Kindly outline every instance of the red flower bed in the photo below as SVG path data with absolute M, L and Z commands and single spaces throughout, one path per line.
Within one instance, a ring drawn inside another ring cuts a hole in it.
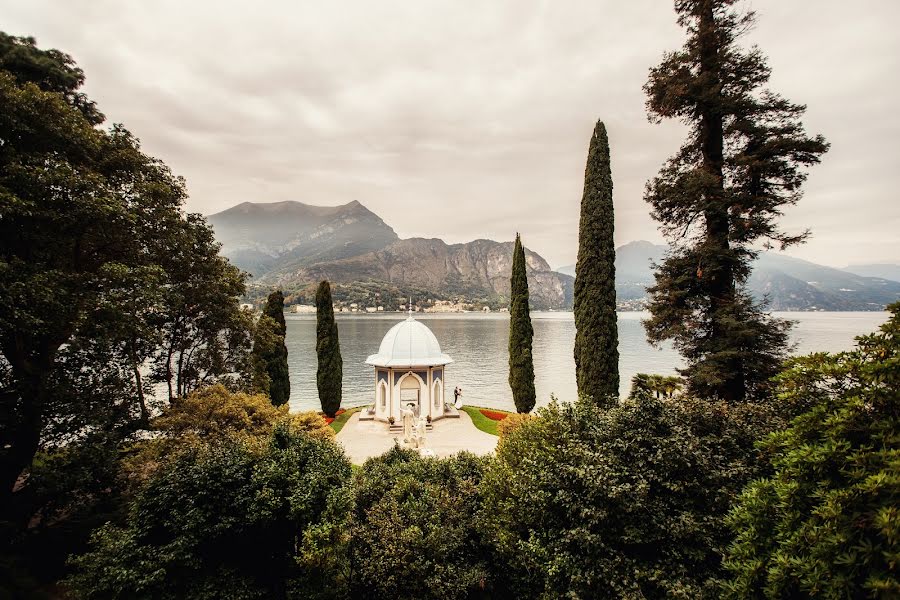
M 501 412 L 494 411 L 486 409 L 480 409 L 480 412 L 486 417 L 492 420 L 501 421 L 507 417 L 509 413 Z
M 338 416 L 345 412 L 345 409 L 340 409 L 335 413 L 335 417 L 329 417 L 320 412 L 320 413 L 323 417 L 325 419 L 326 423 L 330 425 L 335 419 Z

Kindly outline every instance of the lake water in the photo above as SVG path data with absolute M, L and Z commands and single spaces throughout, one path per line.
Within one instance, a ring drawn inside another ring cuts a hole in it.
M 457 385 L 463 389 L 463 399 L 468 404 L 514 411 L 508 383 L 508 315 L 503 313 L 419 314 L 415 316 L 433 331 L 442 349 L 455 360 L 446 370 L 446 387 L 448 396 Z M 577 395 L 573 350 L 575 331 L 573 313 L 535 312 L 532 316 L 534 331 L 534 362 L 538 405 L 549 403 L 551 392 L 561 400 L 573 400 Z M 362 405 L 374 402 L 373 368 L 363 363 L 368 355 L 376 353 L 384 334 L 397 322 L 405 318 L 406 314 L 336 315 L 343 361 L 343 407 Z M 852 348 L 855 336 L 870 333 L 887 320 L 887 312 L 855 312 L 807 313 L 776 313 L 797 323 L 791 335 L 798 354 L 820 351 L 835 352 Z M 656 349 L 648 345 L 641 321 L 648 313 L 623 312 L 618 314 L 621 394 L 628 394 L 631 377 L 637 373 L 673 374 L 682 361 L 671 347 Z M 291 406 L 293 410 L 320 409 L 316 386 L 315 315 L 294 315 L 288 314 L 286 342 L 291 380 Z

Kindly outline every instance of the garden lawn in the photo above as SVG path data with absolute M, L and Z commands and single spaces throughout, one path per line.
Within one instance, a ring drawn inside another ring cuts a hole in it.
M 362 409 L 362 406 L 348 409 L 341 412 L 330 422 L 330 425 L 336 434 L 340 432 L 343 427 L 352 415 Z
M 470 417 L 476 428 L 492 435 L 498 435 L 497 428 L 497 423 L 510 414 L 509 412 L 472 406 L 463 406 L 461 410 L 465 411 Z

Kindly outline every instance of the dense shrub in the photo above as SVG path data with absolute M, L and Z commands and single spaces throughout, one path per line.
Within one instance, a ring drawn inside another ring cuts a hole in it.
M 93 534 L 90 551 L 73 559 L 75 574 L 67 581 L 76 598 L 285 598 L 291 581 L 304 575 L 296 560 L 297 548 L 305 530 L 321 518 L 329 495 L 350 477 L 350 464 L 337 446 L 279 424 L 264 445 L 228 438 L 215 445 L 200 445 L 186 450 L 161 467 L 135 496 L 125 526 L 106 525 Z
M 796 418 L 788 429 L 776 433 L 761 445 L 774 464 L 774 475 L 749 485 L 729 519 L 738 536 L 728 551 L 727 566 L 732 575 L 725 589 L 731 598 L 900 598 L 900 302 L 889 307 L 893 314 L 880 333 L 860 338 L 857 350 L 836 355 L 818 354 L 793 360 L 777 382 L 781 401 L 792 406 L 813 406 L 812 410 Z
M 185 449 L 199 445 L 214 445 L 231 438 L 240 438 L 248 441 L 267 438 L 278 423 L 283 423 L 297 431 L 304 431 L 313 438 L 326 440 L 333 439 L 334 433 L 322 417 L 313 411 L 290 414 L 287 405 L 273 406 L 269 398 L 262 394 L 235 393 L 220 385 L 213 385 L 178 399 L 150 423 L 156 437 L 135 442 L 128 450 L 122 464 L 125 477 L 133 485 L 146 481 L 165 460 Z
M 507 417 L 497 423 L 497 433 L 500 439 L 498 443 L 502 443 L 503 439 L 514 431 L 525 422 L 526 422 L 536 417 L 529 413 L 510 413 Z
M 741 488 L 758 473 L 759 458 L 753 451 L 753 442 L 761 432 L 768 431 L 777 420 L 754 406 L 729 408 L 726 404 L 695 401 L 678 403 L 652 398 L 624 402 L 606 412 L 585 399 L 573 405 L 552 404 L 538 411 L 537 418 L 524 421 L 502 441 L 484 479 L 485 511 L 494 517 L 487 522 L 504 564 L 505 585 L 520 597 L 647 598 L 676 597 L 686 598 L 715 597 L 714 579 L 721 574 L 721 550 L 729 536 L 722 519 Z
M 490 553 L 477 520 L 482 500 L 479 487 L 486 460 L 464 453 L 443 460 L 423 459 L 413 452 L 396 447 L 383 456 L 368 460 L 355 475 L 352 484 L 338 500 L 341 508 L 332 512 L 338 523 L 329 523 L 308 538 L 308 546 L 316 549 L 306 557 L 320 565 L 330 565 L 333 569 L 324 579 L 342 588 L 339 596 L 354 598 L 412 599 L 447 599 L 480 597 L 490 592 L 492 572 Z

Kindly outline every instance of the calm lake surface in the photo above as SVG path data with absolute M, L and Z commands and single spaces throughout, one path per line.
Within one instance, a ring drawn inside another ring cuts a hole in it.
M 503 313 L 420 314 L 415 316 L 433 331 L 442 349 L 456 361 L 446 368 L 446 389 L 449 396 L 455 386 L 461 386 L 466 404 L 514 410 L 508 383 L 508 315 Z M 577 394 L 573 353 L 575 331 L 573 313 L 535 312 L 532 316 L 534 331 L 534 357 L 538 406 L 548 403 L 552 394 L 565 401 L 572 401 Z M 406 314 L 391 313 L 372 315 L 336 315 L 343 360 L 343 406 L 364 405 L 374 401 L 373 367 L 363 364 L 368 355 L 376 353 L 384 334 L 397 322 L 406 318 Z M 887 312 L 826 312 L 822 313 L 776 313 L 782 317 L 796 321 L 791 337 L 799 354 L 821 351 L 835 352 L 852 348 L 855 336 L 870 333 L 887 320 Z M 618 314 L 621 394 L 628 394 L 631 377 L 637 373 L 673 374 L 681 364 L 680 356 L 670 347 L 655 350 L 647 342 L 641 322 L 648 313 L 622 312 Z M 315 315 L 288 315 L 286 340 L 291 381 L 291 406 L 293 410 L 320 410 L 315 380 Z

